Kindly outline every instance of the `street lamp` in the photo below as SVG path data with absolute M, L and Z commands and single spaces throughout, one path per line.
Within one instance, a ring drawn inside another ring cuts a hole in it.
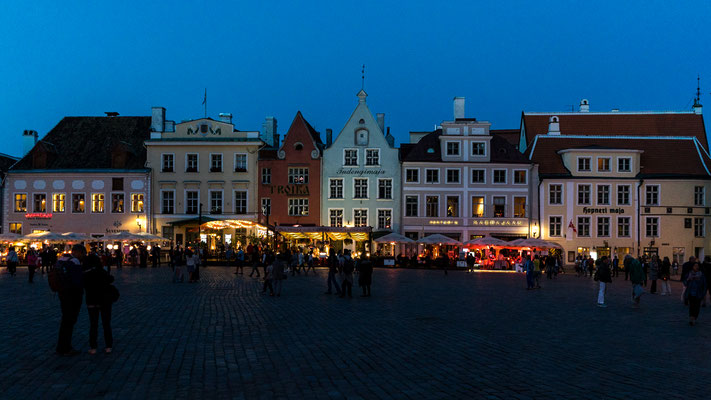
M 136 218 L 136 223 L 138 227 L 139 232 L 143 231 L 141 229 L 141 222 L 140 218 Z

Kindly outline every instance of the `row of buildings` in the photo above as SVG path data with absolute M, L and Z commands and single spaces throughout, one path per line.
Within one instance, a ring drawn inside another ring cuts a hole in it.
M 179 122 L 167 120 L 165 108 L 154 107 L 150 116 L 126 117 L 110 113 L 103 117 L 66 117 L 40 140 L 36 131 L 23 131 L 24 157 L 3 156 L 2 231 L 26 234 L 42 230 L 83 232 L 97 237 L 121 231 L 149 231 L 181 245 L 202 241 L 213 247 L 270 238 L 274 231 L 285 240 L 361 247 L 372 237 L 396 231 L 414 239 L 438 233 L 463 241 L 487 235 L 507 240 L 534 236 L 561 244 L 567 262 L 582 254 L 658 254 L 682 261 L 691 255 L 702 256 L 709 243 L 705 228 L 711 215 L 707 194 L 711 188 L 711 159 L 699 100 L 686 112 L 591 112 L 588 100 L 582 100 L 578 112 L 522 113 L 519 129 L 491 129 L 491 123 L 466 117 L 464 98 L 453 99 L 453 118 L 439 123 L 433 131 L 412 131 L 409 142 L 396 147 L 383 113 L 372 115 L 362 89 L 355 108 L 337 137 L 328 128 L 323 136 L 298 111 L 282 140 L 275 117 L 267 117 L 260 131 L 238 130 L 230 114 Z

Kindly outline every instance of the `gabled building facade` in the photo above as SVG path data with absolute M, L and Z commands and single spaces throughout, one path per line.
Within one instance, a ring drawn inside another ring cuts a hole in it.
M 330 135 L 327 134 L 327 146 L 323 153 L 322 168 L 322 189 L 321 222 L 323 226 L 338 227 L 344 226 L 371 227 L 376 232 L 398 232 L 400 228 L 400 166 L 398 155 L 398 149 L 394 147 L 393 137 L 384 133 L 384 114 L 378 114 L 378 121 L 374 118 L 366 103 L 367 94 L 362 89 L 358 94 L 358 105 L 333 143 L 330 143 Z

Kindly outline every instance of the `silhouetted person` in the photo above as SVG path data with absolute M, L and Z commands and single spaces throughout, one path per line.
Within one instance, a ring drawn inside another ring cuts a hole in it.
M 361 257 L 359 264 L 359 285 L 362 289 L 363 295 L 362 293 L 361 297 L 369 297 L 371 294 L 371 287 L 373 270 L 373 266 L 371 260 L 367 257 Z
M 60 303 L 62 316 L 56 349 L 57 354 L 65 356 L 70 356 L 80 354 L 72 346 L 72 339 L 73 329 L 78 317 L 81 307 L 83 295 L 83 275 L 81 259 L 86 255 L 86 249 L 81 245 L 78 244 L 73 246 L 71 253 L 63 256 L 58 260 L 57 267 L 61 269 L 64 277 L 62 286 L 58 292 Z
M 84 287 L 86 296 L 86 303 L 89 316 L 90 325 L 89 338 L 90 345 L 89 354 L 96 354 L 97 347 L 98 327 L 99 316 L 101 318 L 104 336 L 105 352 L 111 353 L 113 345 L 112 331 L 111 326 L 111 313 L 113 300 L 110 290 L 110 284 L 114 281 L 114 277 L 109 274 L 103 267 L 100 258 L 93 250 L 85 259 Z

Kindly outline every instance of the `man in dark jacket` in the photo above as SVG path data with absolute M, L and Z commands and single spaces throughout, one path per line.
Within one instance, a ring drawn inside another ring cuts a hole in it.
M 73 329 L 81 309 L 83 294 L 83 273 L 81 260 L 86 256 L 86 249 L 81 245 L 78 244 L 73 246 L 71 254 L 61 257 L 57 263 L 57 267 L 63 269 L 66 277 L 63 281 L 65 284 L 58 293 L 61 309 L 62 316 L 56 349 L 57 354 L 64 356 L 72 356 L 80 353 L 72 347 L 72 339 Z
M 336 276 L 339 271 L 340 263 L 337 257 L 333 248 L 331 248 L 329 256 L 327 260 L 328 272 L 328 276 L 327 280 L 328 290 L 325 294 L 332 294 L 332 284 L 335 288 L 336 294 L 340 296 L 341 292 L 341 289 L 337 281 Z
M 641 296 L 644 291 L 642 285 L 645 279 L 645 276 L 642 265 L 639 260 L 635 259 L 629 255 L 627 255 L 625 261 L 626 265 L 628 256 L 631 260 L 629 263 L 630 275 L 630 280 L 633 286 L 633 293 L 632 295 L 635 308 L 639 307 Z
M 595 273 L 595 279 L 599 282 L 598 305 L 600 307 L 607 307 L 607 304 L 605 302 L 605 297 L 607 285 L 612 282 L 611 277 L 610 264 L 608 256 L 603 256 L 601 260 Z
M 98 327 L 99 317 L 101 317 L 104 335 L 105 353 L 111 353 L 113 345 L 111 322 L 111 315 L 112 303 L 114 299 L 110 290 L 110 286 L 114 279 L 104 268 L 100 258 L 94 249 L 85 257 L 84 267 L 85 271 L 84 276 L 85 300 L 89 316 L 90 326 L 89 338 L 90 344 L 89 354 L 96 354 L 97 348 Z

